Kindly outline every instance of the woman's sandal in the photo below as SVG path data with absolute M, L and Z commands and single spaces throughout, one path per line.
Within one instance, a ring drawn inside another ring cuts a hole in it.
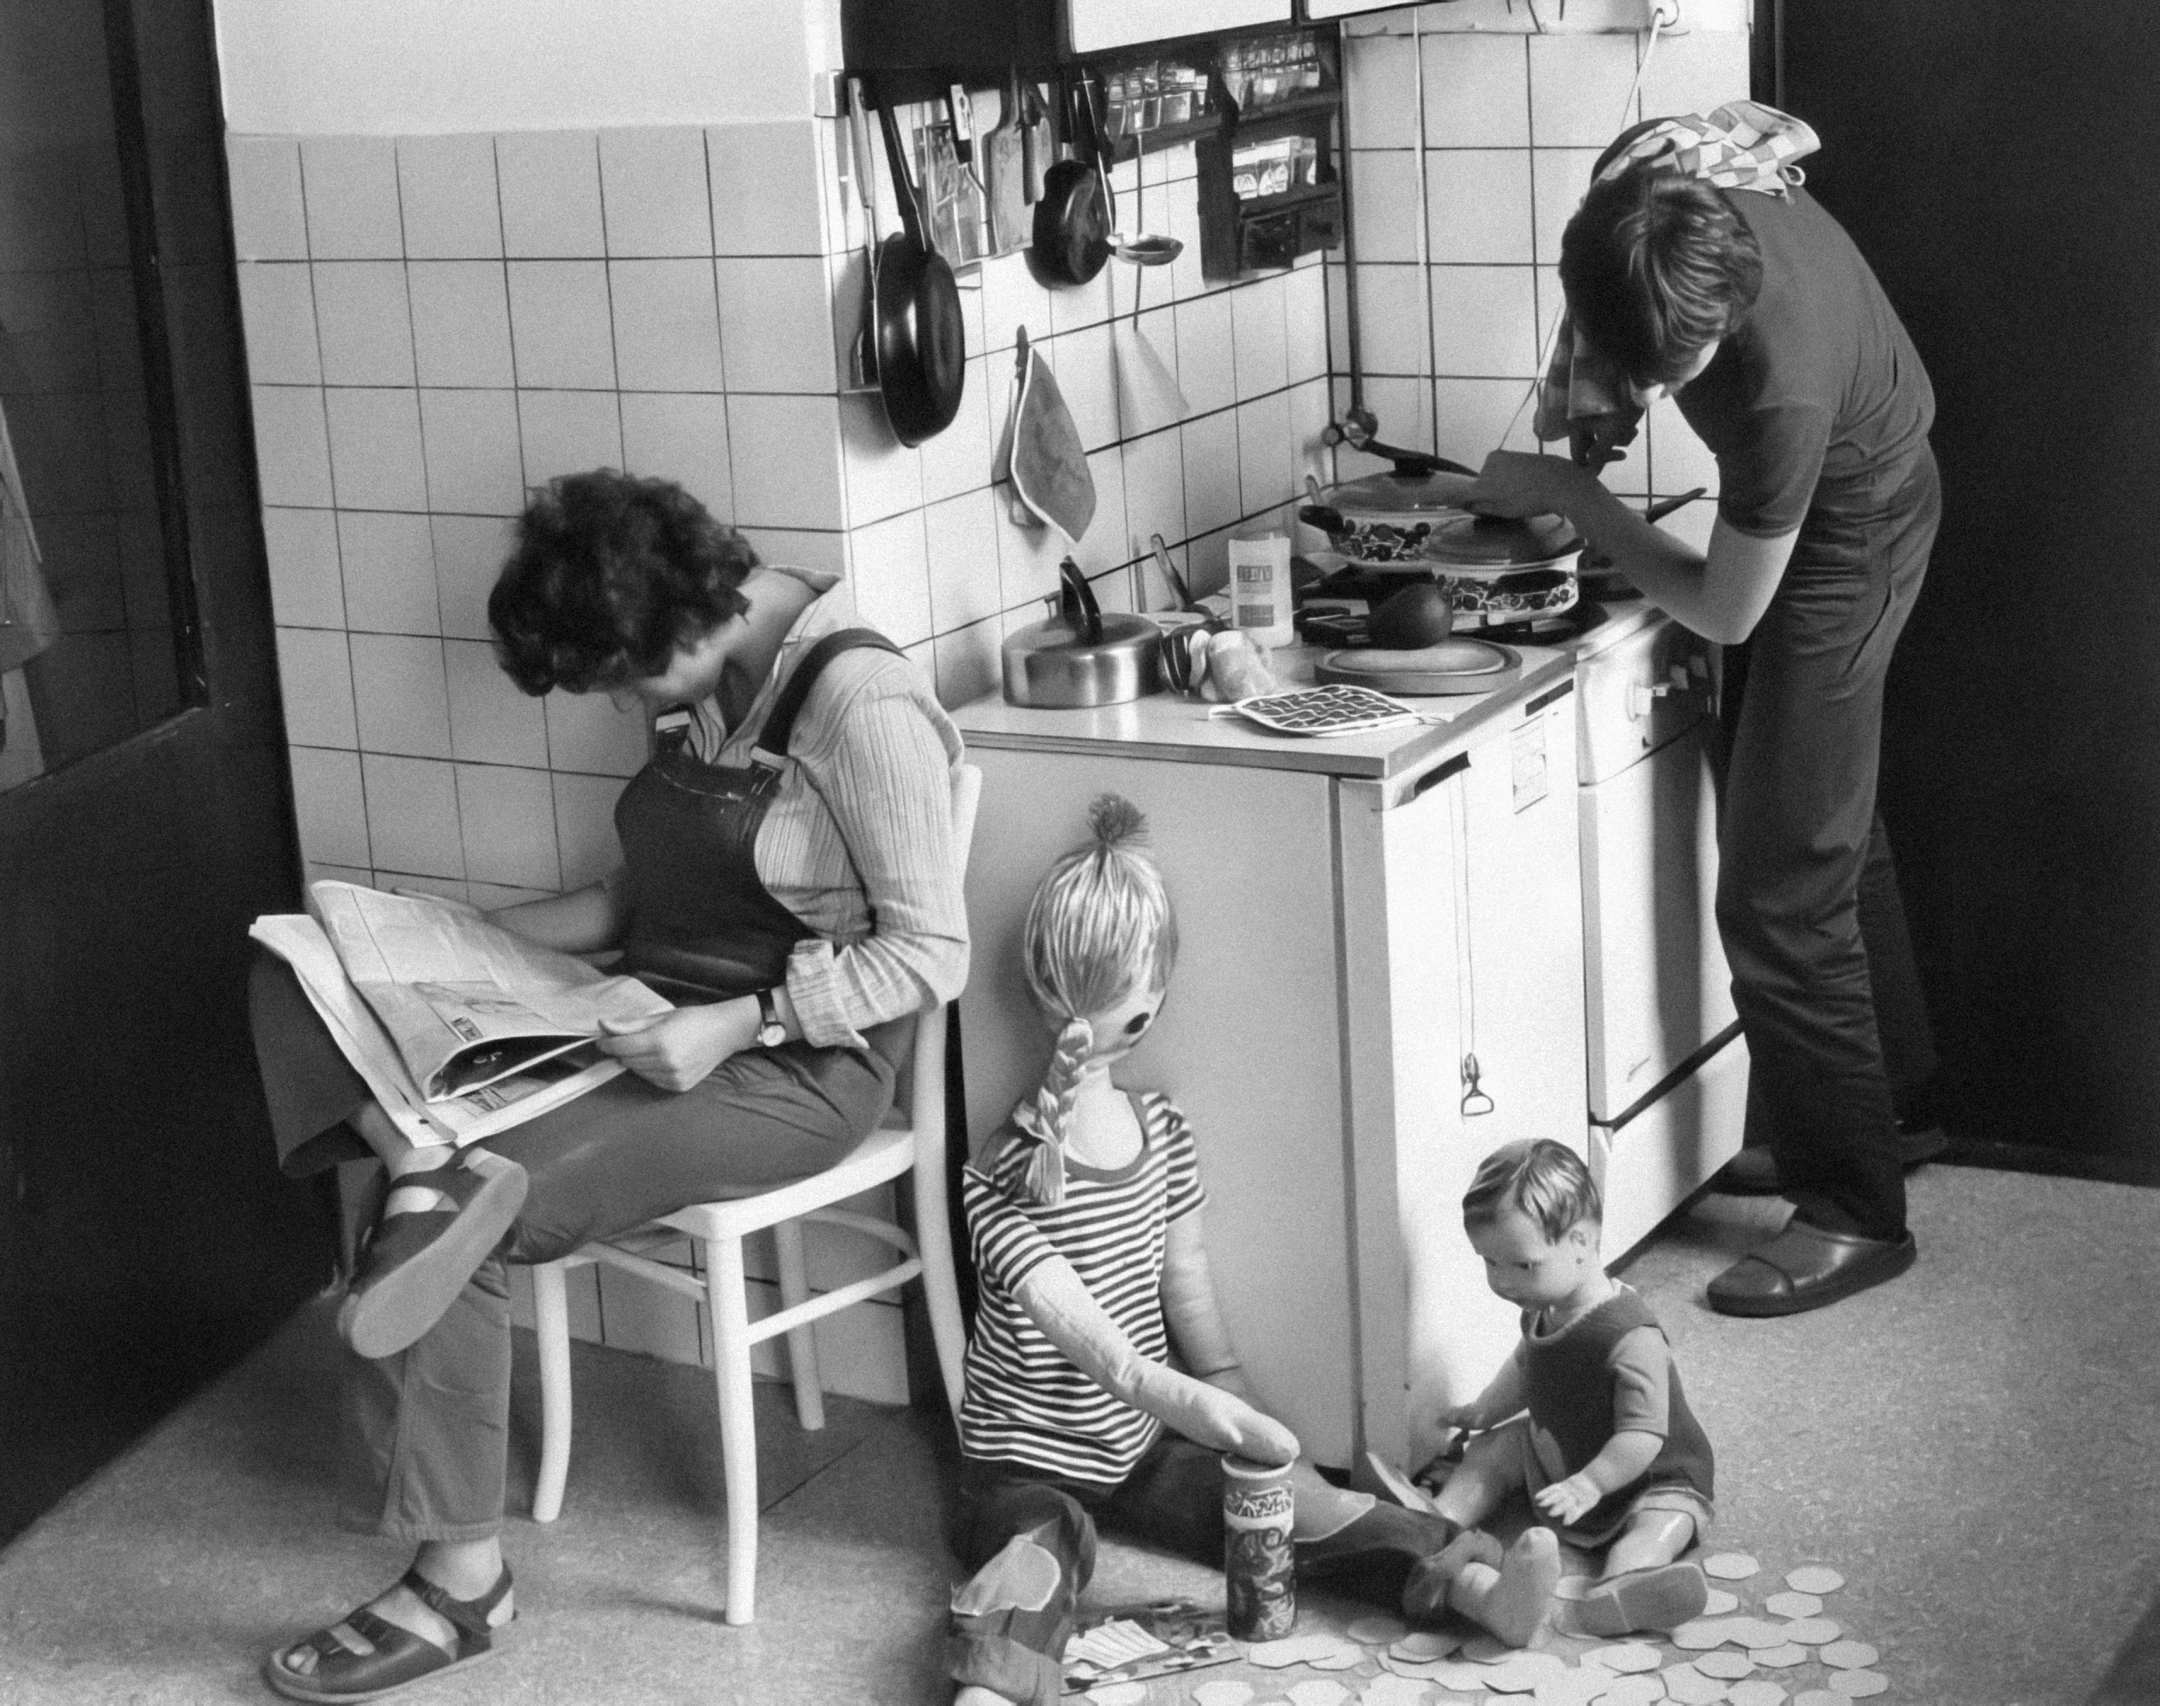
M 399 1582 L 458 1632 L 456 1649 L 451 1652 L 362 1606 L 340 1622 L 270 1655 L 264 1662 L 264 1678 L 271 1688 L 290 1699 L 316 1703 L 373 1701 L 420 1679 L 490 1657 L 494 1630 L 488 1618 L 512 1589 L 511 1573 L 506 1564 L 494 1586 L 477 1599 L 457 1600 L 411 1568 Z M 305 1673 L 288 1668 L 281 1660 L 304 1649 L 318 1655 L 313 1670 Z
M 522 1208 L 529 1182 L 523 1167 L 488 1151 L 469 1150 L 444 1166 L 391 1179 L 390 1198 L 407 1189 L 434 1191 L 452 1206 L 383 1214 L 338 1314 L 338 1329 L 347 1344 L 362 1357 L 384 1358 L 406 1349 L 438 1322 L 483 1260 L 498 1245 Z

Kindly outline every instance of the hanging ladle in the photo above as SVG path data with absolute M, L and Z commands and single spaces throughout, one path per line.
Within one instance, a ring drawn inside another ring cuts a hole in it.
M 1150 267 L 1168 264 L 1182 253 L 1184 242 L 1175 237 L 1145 233 L 1141 208 L 1144 195 L 1143 131 L 1135 133 L 1135 223 L 1144 229 L 1133 234 L 1115 230 L 1108 239 L 1115 258 L 1137 266 Z M 1097 164 L 1102 173 L 1106 206 L 1114 209 L 1115 203 L 1111 196 L 1107 168 L 1109 149 L 1100 124 L 1096 124 Z M 1091 85 L 1084 85 L 1091 123 L 1096 119 Z

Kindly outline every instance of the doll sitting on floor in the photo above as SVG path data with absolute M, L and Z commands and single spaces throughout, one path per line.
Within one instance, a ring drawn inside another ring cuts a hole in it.
M 1166 994 L 1177 932 L 1160 874 L 1140 844 L 1144 820 L 1127 801 L 1106 795 L 1091 808 L 1092 842 L 1060 859 L 1035 893 L 1024 926 L 1027 982 L 1057 1035 L 1043 1086 L 975 1148 L 963 1185 L 980 1295 L 959 1420 L 963 1457 L 956 1548 L 971 1576 L 951 1602 L 957 1706 L 1013 1701 L 1056 1706 L 1061 1656 L 1094 1561 L 1096 1523 L 1219 1568 L 1224 1560 L 1221 1454 L 1292 1467 L 1296 1565 L 1355 1565 L 1358 1590 L 1382 1592 L 1416 1617 L 1452 1606 L 1515 1644 L 1528 1639 L 1558 1580 L 1558 1550 L 1549 1531 L 1534 1528 L 1512 1551 L 1451 1521 L 1335 1487 L 1303 1460 L 1291 1431 L 1256 1407 L 1220 1317 L 1202 1241 L 1202 1201 L 1192 1131 L 1168 1097 L 1119 1091 L 1109 1072 L 1145 1035 Z
M 1608 1550 L 1599 1581 L 1574 1608 L 1583 1632 L 1603 1637 L 1670 1629 L 1702 1613 L 1708 1593 L 1703 1571 L 1679 1555 L 1706 1535 L 1713 1518 L 1711 1445 L 1687 1404 L 1663 1331 L 1635 1291 L 1607 1276 L 1599 1260 L 1601 1195 L 1582 1160 L 1559 1142 L 1536 1140 L 1507 1143 L 1484 1159 L 1463 1201 L 1465 1227 L 1495 1293 L 1522 1309 L 1522 1340 L 1478 1399 L 1443 1413 L 1442 1423 L 1475 1433 L 1434 1502 L 1439 1513 L 1465 1526 L 1482 1522 L 1518 1487 L 1572 1547 Z

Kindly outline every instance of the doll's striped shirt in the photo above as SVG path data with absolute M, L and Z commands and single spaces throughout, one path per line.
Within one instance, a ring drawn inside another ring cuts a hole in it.
M 1106 1392 L 1044 1336 L 1018 1302 L 1017 1289 L 1027 1273 L 1056 1254 L 1067 1257 L 1090 1292 L 1144 1358 L 1164 1360 L 1168 1347 L 1160 1293 L 1167 1226 L 1204 1204 L 1191 1130 L 1168 1098 L 1150 1092 L 1131 1098 L 1143 1132 L 1142 1150 L 1131 1163 L 1114 1171 L 1087 1167 L 1066 1157 L 1064 1201 L 1055 1207 L 1023 1202 L 1016 1195 L 1033 1146 L 1014 1131 L 1001 1135 L 986 1172 L 972 1164 L 963 1171 L 963 1193 L 980 1294 L 959 1419 L 962 1448 L 968 1456 L 1022 1464 L 1057 1476 L 1108 1485 L 1121 1482 L 1162 1431 L 1159 1421 Z

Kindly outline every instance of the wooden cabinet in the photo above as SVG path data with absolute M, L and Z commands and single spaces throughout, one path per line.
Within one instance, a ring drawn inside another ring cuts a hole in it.
M 1229 1326 L 1260 1393 L 1321 1463 L 1353 1468 L 1365 1446 L 1403 1460 L 1415 1410 L 1473 1395 L 1514 1342 L 1514 1314 L 1490 1294 L 1460 1228 L 1459 1199 L 1480 1157 L 1509 1138 L 1544 1135 L 1586 1148 L 1573 678 L 1565 656 L 1528 649 L 1523 689 L 1465 710 L 1452 725 L 1297 744 L 1205 717 L 1205 708 L 1165 697 L 1087 712 L 1024 711 L 986 699 L 958 716 L 986 782 L 968 891 L 975 964 L 960 1006 L 970 1130 L 993 1126 L 1038 1079 L 1050 1043 L 1021 979 L 1017 941 L 1026 900 L 1053 858 L 1083 839 L 1087 804 L 1102 791 L 1122 792 L 1144 811 L 1181 920 L 1181 963 L 1156 1028 L 1119 1077 L 1173 1095 L 1194 1122 L 1209 1200 L 1208 1247 Z

